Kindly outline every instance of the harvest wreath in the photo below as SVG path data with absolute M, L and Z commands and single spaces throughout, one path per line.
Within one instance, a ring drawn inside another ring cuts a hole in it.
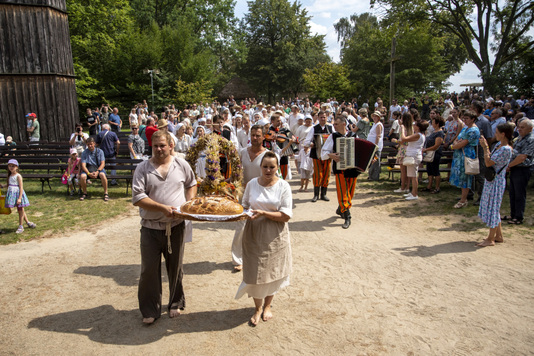
M 195 144 L 191 146 L 186 156 L 187 160 L 196 176 L 196 165 L 201 152 L 205 151 L 206 155 L 206 162 L 205 167 L 206 177 L 200 182 L 197 175 L 198 187 L 198 195 L 227 195 L 237 197 L 242 194 L 242 167 L 239 155 L 233 143 L 223 137 L 216 134 L 209 134 L 199 139 Z M 227 183 L 221 173 L 220 164 L 220 155 L 222 154 L 226 156 L 230 170 L 230 176 Z

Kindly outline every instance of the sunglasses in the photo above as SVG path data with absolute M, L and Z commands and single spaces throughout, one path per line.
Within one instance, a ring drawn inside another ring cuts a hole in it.
M 133 127 L 132 130 L 137 130 L 138 128 L 137 127 Z

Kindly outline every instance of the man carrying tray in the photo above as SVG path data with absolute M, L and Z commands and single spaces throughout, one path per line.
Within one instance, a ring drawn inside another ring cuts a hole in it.
M 313 174 L 314 196 L 311 202 L 316 202 L 319 198 L 319 192 L 321 193 L 320 200 L 330 201 L 326 195 L 329 182 L 330 175 L 331 159 L 327 159 L 325 160 L 321 158 L 321 152 L 322 146 L 326 140 L 325 136 L 332 134 L 333 130 L 331 125 L 327 123 L 326 112 L 320 111 L 318 114 L 319 123 L 310 130 L 303 144 L 306 147 L 311 147 L 310 156 L 313 160 L 313 166 L 314 170 Z
M 351 132 L 347 132 L 347 121 L 345 117 L 341 116 L 335 119 L 334 124 L 335 132 L 330 135 L 322 147 L 321 154 L 321 160 L 331 159 L 334 161 L 333 165 L 333 169 L 336 181 L 336 187 L 339 207 L 337 208 L 336 213 L 346 220 L 342 226 L 343 229 L 347 229 L 351 223 L 351 218 L 350 209 L 352 206 L 352 198 L 354 194 L 357 178 L 360 173 L 357 169 L 353 169 L 339 170 L 337 166 L 340 161 L 340 156 L 339 149 L 337 146 L 337 138 L 344 137 L 353 137 L 356 135 Z
M 140 310 L 145 324 L 151 324 L 161 316 L 162 290 L 160 270 L 162 253 L 165 258 L 170 294 L 167 308 L 171 318 L 177 317 L 185 307 L 185 299 L 182 285 L 183 271 L 182 267 L 184 246 L 184 220 L 173 217 L 174 208 L 179 207 L 196 196 L 197 188 L 195 176 L 189 164 L 183 159 L 173 156 L 174 142 L 170 135 L 167 131 L 156 131 L 152 137 L 152 158 L 139 164 L 135 171 L 132 184 L 132 201 L 134 205 L 139 207 L 142 228 L 140 241 L 141 257 L 141 273 L 139 282 L 138 297 Z

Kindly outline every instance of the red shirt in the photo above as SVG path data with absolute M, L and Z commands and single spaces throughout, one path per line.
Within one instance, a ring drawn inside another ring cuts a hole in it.
M 145 130 L 145 135 L 146 135 L 149 146 L 152 147 L 152 143 L 151 138 L 153 134 L 157 131 L 158 131 L 158 128 L 155 126 L 147 126 Z

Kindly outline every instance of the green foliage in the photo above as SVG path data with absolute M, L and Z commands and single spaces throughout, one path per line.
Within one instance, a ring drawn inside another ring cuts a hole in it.
M 348 98 L 353 96 L 355 86 L 348 78 L 348 70 L 344 65 L 328 62 L 318 64 L 314 69 L 306 69 L 304 76 L 307 90 L 314 99 L 319 99 L 323 101 L 331 97 L 342 98 Z
M 176 80 L 180 79 L 187 83 L 200 82 L 202 87 L 209 81 L 211 87 L 222 81 L 217 74 L 219 69 L 224 68 L 225 74 L 234 71 L 244 56 L 233 49 L 242 47 L 242 42 L 233 40 L 231 23 L 234 19 L 231 0 L 215 0 L 200 2 L 104 0 L 68 0 L 69 20 L 79 102 L 83 113 L 87 106 L 99 106 L 103 101 L 119 108 L 122 114 L 134 104 L 145 98 L 151 104 L 150 76 L 142 72 L 146 69 L 159 69 L 161 73 L 153 76 L 155 94 L 154 109 L 162 106 L 168 98 L 175 97 Z
M 451 41 L 449 36 L 436 30 L 430 23 L 406 24 L 391 24 L 386 21 L 378 22 L 375 16 L 367 14 L 350 16 L 350 20 L 343 18 L 335 26 L 338 36 L 344 45 L 342 49 L 342 62 L 350 71 L 349 78 L 357 83 L 356 87 L 357 93 L 366 98 L 379 96 L 389 101 L 389 90 L 391 51 L 393 38 L 396 37 L 395 66 L 396 97 L 401 98 L 428 91 L 442 89 L 447 78 L 459 70 L 465 61 L 465 54 L 459 42 Z
M 383 5 L 386 10 L 386 18 L 390 21 L 401 21 L 411 23 L 427 22 L 460 41 L 464 46 L 469 58 L 479 69 L 486 89 L 491 92 L 495 92 L 498 88 L 503 86 L 498 79 L 502 68 L 511 62 L 519 60 L 534 49 L 534 41 L 527 34 L 534 23 L 534 2 L 530 0 L 510 0 L 505 2 L 497 0 L 468 0 L 448 1 L 426 0 L 372 0 L 371 4 Z M 514 85 L 509 78 L 503 78 L 507 83 L 505 87 Z
M 248 2 L 249 13 L 245 15 L 243 30 L 248 51 L 243 70 L 244 76 L 258 93 L 265 94 L 270 103 L 275 96 L 291 94 L 295 95 L 303 88 L 304 82 L 303 75 L 306 68 L 312 68 L 318 62 L 327 60 L 323 36 L 314 36 L 310 35 L 309 18 L 305 9 L 297 2 L 291 3 L 286 0 L 257 0 Z
M 175 91 L 174 96 L 170 98 L 177 104 L 181 106 L 192 103 L 205 102 L 209 102 L 213 101 L 211 85 L 209 81 L 205 80 L 197 81 L 192 83 L 188 83 L 179 79 L 176 83 L 174 91 Z

